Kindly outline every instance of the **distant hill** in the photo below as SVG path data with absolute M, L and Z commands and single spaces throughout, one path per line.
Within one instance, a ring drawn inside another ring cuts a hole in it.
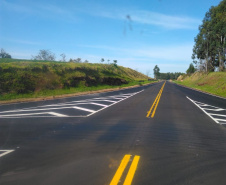
M 40 61 L 9 59 L 0 59 L 0 92 L 2 99 L 10 99 L 15 98 L 24 97 L 23 94 L 27 94 L 27 96 L 32 94 L 38 96 L 45 96 L 45 95 L 70 93 L 100 89 L 109 88 L 113 86 L 127 86 L 143 82 L 149 78 L 147 76 L 132 69 L 112 64 L 80 63 L 60 62 L 44 61 Z
M 189 75 L 185 75 L 178 77 L 178 79 L 176 83 L 190 87 L 204 91 L 210 93 L 224 97 L 226 97 L 226 72 L 213 72 L 206 74 L 208 73 L 198 72 L 193 73 L 195 74 Z

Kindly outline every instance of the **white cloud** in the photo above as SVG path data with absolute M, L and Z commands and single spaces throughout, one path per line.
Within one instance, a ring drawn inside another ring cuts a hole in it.
M 130 16 L 133 21 L 139 23 L 153 25 L 163 27 L 169 29 L 196 29 L 199 24 L 200 24 L 200 20 L 188 17 L 178 16 L 174 16 L 163 14 L 158 13 L 154 12 L 144 11 L 134 11 L 136 12 L 132 12 Z
M 42 4 L 44 3 L 39 3 L 35 1 L 27 3 L 21 4 L 9 2 L 5 0 L 2 0 L 2 3 L 0 0 L 0 6 L 7 9 L 8 11 L 24 13 L 35 14 L 40 16 L 49 17 L 57 19 L 61 19 L 65 21 L 77 21 L 81 18 L 83 14 L 87 14 L 93 16 L 97 16 L 106 18 L 111 19 L 116 19 L 125 21 L 126 20 L 132 21 L 134 23 L 152 25 L 168 29 L 196 29 L 201 22 L 201 20 L 194 18 L 181 15 L 175 16 L 164 14 L 156 12 L 142 10 L 136 9 L 129 9 L 121 7 L 108 7 L 93 5 L 77 7 L 66 7 L 58 6 L 48 3 Z M 130 19 L 127 18 L 129 14 Z
M 197 29 L 198 26 L 201 22 L 201 20 L 195 18 L 184 16 L 175 16 L 154 12 L 150 11 L 138 10 L 134 10 L 122 9 L 122 8 L 114 10 L 114 9 L 106 11 L 106 8 L 100 9 L 100 7 L 98 11 L 90 12 L 87 11 L 86 13 L 91 14 L 97 16 L 113 19 L 126 20 L 131 21 L 135 23 L 141 24 L 152 25 L 165 28 L 168 29 Z M 128 18 L 129 15 L 129 20 Z

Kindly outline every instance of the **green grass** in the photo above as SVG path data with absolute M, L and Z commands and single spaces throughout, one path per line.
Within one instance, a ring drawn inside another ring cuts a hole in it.
M 4 70 L 5 69 L 17 70 L 24 71 L 28 71 L 43 70 L 43 66 L 47 67 L 47 70 L 53 73 L 57 73 L 61 75 L 69 76 L 77 72 L 76 76 L 87 76 L 85 75 L 104 77 L 118 77 L 125 78 L 131 80 L 139 80 L 147 79 L 147 76 L 132 69 L 123 67 L 121 66 L 115 67 L 112 65 L 105 64 L 91 63 L 71 63 L 67 62 L 45 61 L 37 61 L 39 60 L 33 61 L 29 60 L 9 59 L 0 59 L 0 68 Z M 66 73 L 67 74 L 62 74 L 62 73 Z
M 193 75 L 184 77 L 183 81 L 175 81 L 175 83 L 183 85 L 196 89 L 213 94 L 224 97 L 226 97 L 226 72 L 213 72 L 208 74 L 202 73 L 194 73 Z
M 79 93 L 89 91 L 94 91 L 112 88 L 119 88 L 150 83 L 150 81 L 147 81 L 147 76 L 132 69 L 119 66 L 105 64 L 81 63 L 74 63 L 50 61 L 37 61 L 13 59 L 0 59 L 0 101 L 30 98 L 36 98 Z M 117 81 L 117 80 L 119 80 L 119 85 Z
M 72 94 L 80 93 L 85 92 L 89 92 L 101 90 L 110 89 L 116 89 L 120 88 L 129 87 L 137 85 L 141 85 L 140 86 L 147 84 L 153 83 L 156 81 L 149 82 L 151 81 L 145 81 L 141 82 L 137 81 L 133 81 L 126 84 L 124 84 L 119 86 L 101 85 L 89 87 L 83 86 L 75 88 L 65 89 L 46 90 L 41 91 L 34 93 L 21 94 L 11 93 L 0 96 L 0 101 L 5 101 L 9 100 L 22 99 L 39 98 L 43 98 L 52 96 L 56 96 Z

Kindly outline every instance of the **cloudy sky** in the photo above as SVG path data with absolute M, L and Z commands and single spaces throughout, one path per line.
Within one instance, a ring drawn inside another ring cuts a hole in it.
M 91 62 L 100 62 L 101 58 L 112 61 L 117 60 L 119 65 L 132 68 L 144 73 L 148 70 L 152 70 L 156 64 L 160 67 L 160 72 L 185 72 L 191 62 L 191 56 L 194 43 L 194 38 L 198 32 L 198 26 L 201 24 L 205 14 L 211 6 L 217 6 L 221 0 L 135 0 L 69 0 L 65 1 L 61 0 L 39 0 L 35 1 L 27 0 L 0 0 L 0 48 L 4 48 L 13 58 L 30 59 L 32 55 L 36 55 L 40 49 L 47 49 L 55 53 L 58 60 L 61 59 L 60 54 L 64 53 L 67 60 L 78 57 Z

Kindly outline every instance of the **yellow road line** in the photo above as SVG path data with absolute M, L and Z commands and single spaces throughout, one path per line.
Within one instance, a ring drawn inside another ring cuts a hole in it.
M 152 117 L 153 118 L 155 114 L 158 104 L 160 100 L 161 96 L 162 93 L 166 82 L 162 85 L 162 86 L 156 98 L 155 99 L 155 100 L 150 109 L 148 112 L 146 117 L 149 117 L 151 113 L 152 112 L 151 118 Z M 151 111 L 153 110 L 153 112 Z
M 145 117 L 149 117 L 154 106 L 159 96 L 159 92 L 156 98 L 149 111 L 148 112 L 147 116 Z
M 118 184 L 123 173 L 130 159 L 131 155 L 125 155 L 113 178 L 110 184 L 111 185 L 116 185 Z M 141 157 L 136 155 L 133 160 L 127 175 L 125 180 L 123 184 L 124 185 L 131 185 L 136 169 L 140 158 Z
M 130 159 L 131 155 L 125 155 L 122 161 L 121 162 L 121 163 L 114 176 L 110 184 L 111 185 L 117 185 L 123 172 L 125 169 Z
M 140 158 L 140 156 L 135 156 L 132 163 L 126 178 L 123 185 L 131 185 L 135 172 Z
M 154 116 L 159 102 L 164 88 L 165 84 L 164 82 L 163 87 L 163 88 L 162 88 L 157 102 L 155 107 L 151 116 L 153 119 Z

